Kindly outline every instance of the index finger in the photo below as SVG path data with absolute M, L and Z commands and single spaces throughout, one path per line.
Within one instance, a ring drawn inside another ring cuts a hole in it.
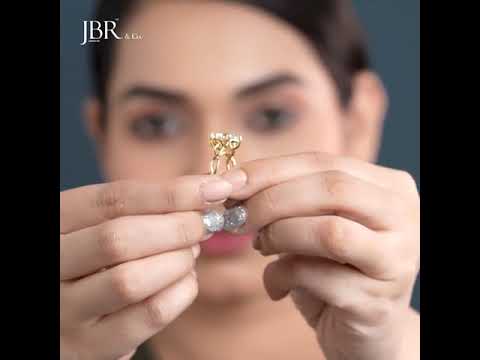
M 302 177 L 320 172 L 335 171 L 341 171 L 350 175 L 379 186 L 390 189 L 399 181 L 403 178 L 400 174 L 402 171 L 391 169 L 370 163 L 351 158 L 342 157 L 320 152 L 308 152 L 263 159 L 259 159 L 247 162 L 232 170 L 222 174 L 223 178 L 232 183 L 247 183 L 241 189 L 231 194 L 230 198 L 237 200 L 243 200 L 250 197 L 256 193 L 272 186 L 289 181 L 295 178 Z
M 60 232 L 64 234 L 92 226 L 117 217 L 132 215 L 161 214 L 171 212 L 201 210 L 209 206 L 209 201 L 217 201 L 227 198 L 232 190 L 232 185 L 219 177 L 207 175 L 196 175 L 179 177 L 172 181 L 156 184 L 131 181 L 121 181 L 102 184 L 91 185 L 64 191 L 60 193 Z

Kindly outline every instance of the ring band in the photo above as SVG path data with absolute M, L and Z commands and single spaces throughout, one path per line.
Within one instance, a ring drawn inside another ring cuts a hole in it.
M 209 138 L 209 145 L 213 150 L 214 154 L 212 159 L 210 162 L 210 175 L 214 175 L 218 173 L 221 158 L 225 158 L 226 166 L 227 171 L 232 169 L 237 163 L 235 157 L 235 151 L 239 148 L 242 141 L 242 136 L 233 134 L 225 133 L 210 133 Z

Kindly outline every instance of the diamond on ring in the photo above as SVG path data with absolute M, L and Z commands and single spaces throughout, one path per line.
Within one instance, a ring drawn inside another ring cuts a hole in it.
M 209 210 L 202 216 L 203 223 L 208 232 L 212 233 L 217 232 L 223 230 L 225 219 L 224 221 L 224 217 L 220 212 L 213 210 Z
M 246 208 L 242 206 L 237 206 L 226 210 L 224 214 L 225 221 L 224 222 L 224 230 L 229 231 L 233 231 L 239 228 L 246 223 L 248 216 L 248 212 Z

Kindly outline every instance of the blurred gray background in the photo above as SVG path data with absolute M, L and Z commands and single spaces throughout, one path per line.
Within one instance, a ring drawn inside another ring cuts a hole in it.
M 389 94 L 390 106 L 386 121 L 383 141 L 379 163 L 386 166 L 407 170 L 416 178 L 418 186 L 420 186 L 420 70 L 420 2 L 416 0 L 358 0 L 353 2 L 367 31 L 374 66 L 384 82 Z M 101 178 L 95 161 L 94 150 L 85 133 L 82 118 L 82 101 L 88 93 L 89 85 L 89 78 L 86 47 L 79 46 L 83 39 L 83 20 L 91 20 L 93 0 L 61 0 L 60 27 L 60 88 L 60 191 L 73 187 L 99 182 Z M 420 284 L 417 280 L 413 301 L 414 308 L 420 309 Z

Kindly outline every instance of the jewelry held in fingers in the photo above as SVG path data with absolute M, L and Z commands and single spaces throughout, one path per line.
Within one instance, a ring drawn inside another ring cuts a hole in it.
M 226 169 L 230 170 L 236 166 L 235 152 L 240 146 L 242 140 L 242 136 L 234 134 L 226 133 L 210 133 L 209 138 L 209 144 L 212 149 L 214 153 L 213 157 L 210 163 L 210 175 L 214 175 L 218 173 L 219 168 L 221 159 L 225 157 L 226 165 Z
M 202 219 L 204 225 L 208 233 L 214 233 L 223 230 L 225 220 L 223 214 L 215 210 L 208 210 L 203 214 Z
M 228 209 L 224 212 L 224 230 L 232 232 L 238 229 L 243 226 L 246 222 L 248 218 L 248 210 L 243 206 L 235 206 L 235 207 Z

